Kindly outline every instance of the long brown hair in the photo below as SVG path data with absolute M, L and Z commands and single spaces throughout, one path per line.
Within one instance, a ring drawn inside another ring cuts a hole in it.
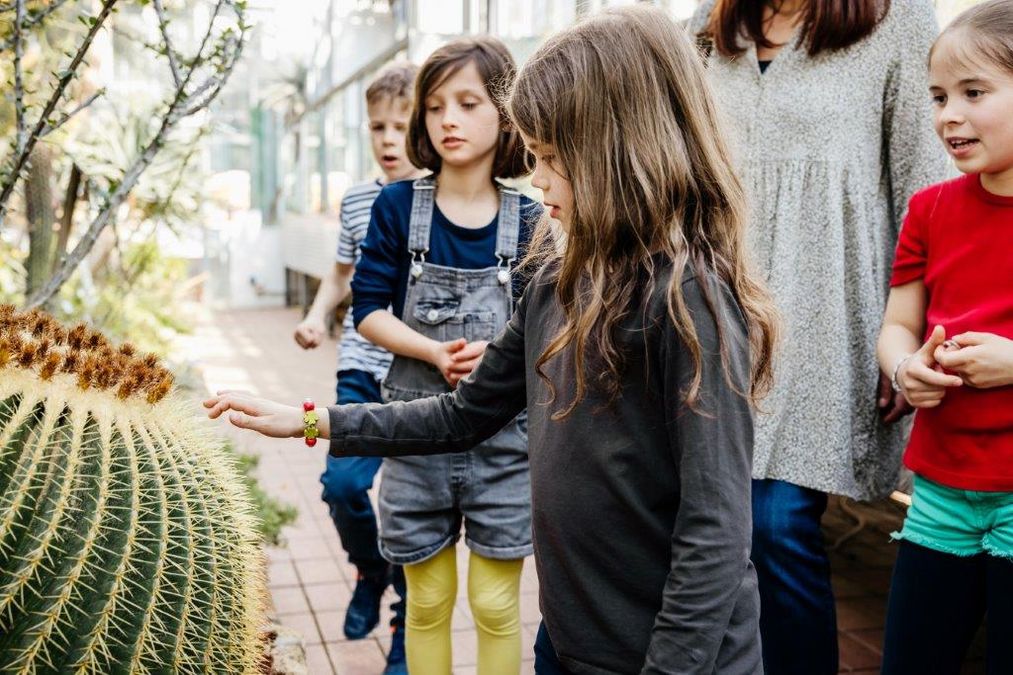
M 499 113 L 501 127 L 493 167 L 493 178 L 516 178 L 527 174 L 530 157 L 515 129 L 511 126 L 502 101 L 495 93 L 511 85 L 516 72 L 515 62 L 505 45 L 497 38 L 482 35 L 455 39 L 434 51 L 423 63 L 416 79 L 414 103 L 407 141 L 407 156 L 414 166 L 439 173 L 442 166 L 442 160 L 429 137 L 426 127 L 426 98 L 447 79 L 470 63 L 475 64 L 488 94 Z
M 748 268 L 744 248 L 746 203 L 695 45 L 662 11 L 644 5 L 605 11 L 551 38 L 535 52 L 519 74 L 509 100 L 509 113 L 520 131 L 536 142 L 551 145 L 572 186 L 575 207 L 566 235 L 559 239 L 544 219 L 532 240 L 529 264 L 550 265 L 565 318 L 564 325 L 537 361 L 536 369 L 543 378 L 542 365 L 571 347 L 576 373 L 576 398 L 554 418 L 566 417 L 586 394 L 586 353 L 602 365 L 600 382 L 613 399 L 618 393 L 623 356 L 615 338 L 616 326 L 636 308 L 630 306 L 646 269 L 654 288 L 655 255 L 663 254 L 674 266 L 667 290 L 669 317 L 690 351 L 696 370 L 684 397 L 691 408 L 697 402 L 701 380 L 701 346 L 681 291 L 682 273 L 689 264 L 704 278 L 715 273 L 736 295 L 745 315 L 753 359 L 749 395 L 755 403 L 772 383 L 772 360 L 777 331 L 774 306 L 763 286 Z M 701 282 L 713 316 L 719 321 L 714 302 Z M 727 367 L 727 352 L 722 338 L 722 358 Z
M 839 50 L 853 45 L 871 34 L 889 10 L 890 0 L 808 0 L 802 19 L 801 36 L 810 56 L 815 56 L 822 52 Z M 765 8 L 776 5 L 770 0 L 716 0 L 706 32 L 713 41 L 714 48 L 721 54 L 729 57 L 741 54 L 745 49 L 739 38 L 744 38 L 762 47 L 771 48 L 777 46 L 764 36 L 763 17 Z

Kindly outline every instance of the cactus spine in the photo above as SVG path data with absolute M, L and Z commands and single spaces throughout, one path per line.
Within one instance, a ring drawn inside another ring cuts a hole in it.
M 19 314 L 10 306 L 0 308 L 0 673 L 112 673 L 159 672 L 244 673 L 256 670 L 260 646 L 257 639 L 264 590 L 255 524 L 248 498 L 236 472 L 184 400 L 171 392 L 172 376 L 152 356 L 139 357 L 129 345 L 115 349 L 99 334 L 81 325 L 68 331 L 42 312 Z

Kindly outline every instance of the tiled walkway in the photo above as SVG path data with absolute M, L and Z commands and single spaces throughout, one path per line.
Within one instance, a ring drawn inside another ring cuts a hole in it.
M 389 590 L 379 627 L 365 640 L 347 641 L 342 634 L 343 615 L 355 580 L 354 566 L 349 565 L 320 496 L 319 476 L 323 468 L 325 448 L 309 449 L 299 441 L 267 439 L 234 429 L 230 433 L 240 451 L 261 455 L 256 475 L 267 492 L 297 507 L 300 515 L 294 526 L 285 529 L 286 547 L 269 549 L 269 586 L 279 622 L 303 633 L 310 675 L 375 675 L 382 672 L 389 643 L 389 605 L 395 597 Z M 279 309 L 217 313 L 213 320 L 201 322 L 195 334 L 180 339 L 186 357 L 198 363 L 208 390 L 241 389 L 297 405 L 308 396 L 321 406 L 333 403 L 337 345 L 330 339 L 313 351 L 302 351 L 290 337 L 299 318 L 298 311 Z M 461 542 L 458 546 L 461 591 L 453 617 L 453 652 L 456 675 L 475 672 L 476 642 L 466 595 L 467 549 Z M 538 626 L 537 583 L 532 560 L 526 560 L 521 587 L 523 673 L 533 673 L 533 641 Z
M 390 637 L 384 628 L 390 615 L 384 614 L 379 628 L 366 640 L 346 641 L 342 634 L 343 613 L 354 583 L 354 569 L 349 565 L 321 500 L 318 478 L 325 460 L 320 447 L 310 450 L 296 440 L 274 441 L 243 432 L 232 432 L 240 450 L 261 455 L 258 476 L 266 491 L 300 509 L 298 521 L 284 532 L 288 546 L 270 550 L 269 586 L 280 623 L 299 630 L 305 638 L 310 672 L 314 675 L 373 675 L 382 672 Z M 337 344 L 330 340 L 314 351 L 301 351 L 290 338 L 300 314 L 293 309 L 224 312 L 201 322 L 195 334 L 180 341 L 186 356 L 199 364 L 208 389 L 240 388 L 296 405 L 308 396 L 321 405 L 332 403 Z M 883 510 L 867 511 L 875 522 L 833 552 L 832 559 L 839 617 L 842 672 L 876 674 L 880 660 L 885 599 L 895 550 L 888 542 L 887 534 L 899 521 L 899 512 L 887 516 Z M 475 672 L 475 639 L 467 601 L 462 589 L 453 618 L 454 673 L 462 674 Z M 523 672 L 532 673 L 532 646 L 539 619 L 534 565 L 529 558 L 522 577 Z M 852 526 L 849 518 L 834 501 L 825 520 L 828 538 L 834 541 Z M 459 549 L 460 588 L 465 590 L 466 550 L 462 543 Z M 979 659 L 968 666 L 966 673 L 981 672 Z

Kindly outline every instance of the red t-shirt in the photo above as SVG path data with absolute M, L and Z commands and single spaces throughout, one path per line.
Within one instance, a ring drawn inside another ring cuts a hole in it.
M 991 333 L 1013 339 L 1013 197 L 996 196 L 983 188 L 976 173 L 930 187 L 912 196 L 907 218 L 900 233 L 891 286 L 899 286 L 921 278 L 927 290 L 926 339 L 936 324 L 945 327 L 947 337 L 970 331 Z M 909 469 L 932 480 L 954 488 L 985 491 L 1013 491 L 1013 386 L 977 390 L 968 384 L 948 389 L 942 403 L 936 408 L 918 410 L 904 460 Z

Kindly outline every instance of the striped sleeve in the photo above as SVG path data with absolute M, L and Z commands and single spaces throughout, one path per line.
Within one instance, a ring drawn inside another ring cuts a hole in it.
M 382 186 L 378 182 L 374 181 L 354 186 L 348 190 L 342 200 L 340 212 L 340 218 L 341 228 L 339 236 L 336 261 L 341 264 L 355 264 L 358 257 L 358 248 L 368 229 L 371 207 Z

